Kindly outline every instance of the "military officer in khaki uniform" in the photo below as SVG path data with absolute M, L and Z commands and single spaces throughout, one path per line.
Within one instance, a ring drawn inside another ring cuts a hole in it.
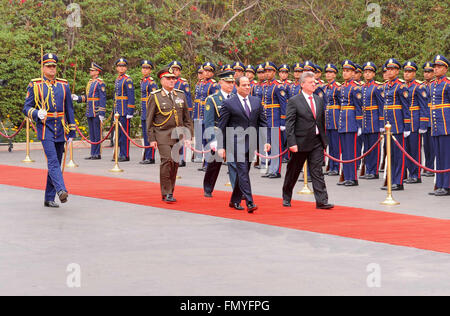
M 160 183 L 163 202 L 172 203 L 177 201 L 173 196 L 177 172 L 179 164 L 179 156 L 178 152 L 181 146 L 174 148 L 179 141 L 181 136 L 185 146 L 190 147 L 190 139 L 193 131 L 193 124 L 189 112 L 187 99 L 183 91 L 174 88 L 177 78 L 173 72 L 172 68 L 167 67 L 160 70 L 157 74 L 161 81 L 162 88 L 151 93 L 148 103 L 147 118 L 146 116 L 148 138 L 151 146 L 158 149 L 161 157 L 160 174 Z M 182 128 L 188 129 L 191 135 L 184 135 L 181 131 Z

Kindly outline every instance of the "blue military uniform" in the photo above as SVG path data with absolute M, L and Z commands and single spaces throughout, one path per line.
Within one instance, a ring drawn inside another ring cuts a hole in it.
M 407 86 L 404 81 L 396 78 L 384 84 L 383 92 L 384 100 L 383 120 L 384 124 L 390 123 L 392 127 L 392 134 L 405 149 L 405 132 L 410 132 L 411 124 L 411 119 L 408 101 L 409 91 Z M 392 145 L 392 178 L 393 190 L 403 190 L 403 185 L 405 166 L 405 156 L 395 144 Z M 401 65 L 396 59 L 392 58 L 386 62 L 386 68 L 396 68 L 400 69 Z
M 210 95 L 216 93 L 219 87 L 214 79 L 210 78 L 211 79 L 204 79 L 196 91 L 195 102 L 194 107 L 193 116 L 195 131 L 195 136 L 196 140 L 202 140 L 202 142 L 196 142 L 196 149 L 201 150 L 206 144 L 206 140 L 202 137 L 205 129 L 204 124 L 204 109 L 206 102 L 206 98 Z M 202 65 L 202 69 L 215 72 L 216 68 L 214 64 L 210 62 L 207 62 Z M 205 166 L 201 169 L 205 171 Z M 201 143 L 204 146 L 200 146 Z
M 278 139 L 278 146 L 272 146 L 271 155 L 276 155 L 282 153 L 282 143 L 280 127 L 285 127 L 287 98 L 287 95 L 282 82 L 278 80 L 274 79 L 269 81 L 264 86 L 262 104 L 264 106 L 268 127 L 278 129 L 276 139 Z M 277 178 L 281 177 L 281 165 L 282 157 L 278 159 L 272 159 L 266 177 L 271 178 Z M 275 64 L 271 62 L 265 62 L 265 70 L 278 70 Z M 272 141 L 275 138 L 271 137 Z
M 188 82 L 185 78 L 178 77 L 176 82 L 174 88 L 182 91 L 185 93 L 186 99 L 188 104 L 187 104 L 189 111 L 191 119 L 192 117 L 193 107 L 190 86 Z M 184 156 L 185 148 L 183 144 L 181 151 L 180 149 L 180 153 L 181 157 L 180 162 L 180 167 L 184 167 L 185 165 L 185 160 Z M 172 61 L 169 65 L 169 67 L 174 68 L 178 68 L 182 71 L 182 64 L 178 61 Z
M 88 123 L 90 140 L 92 142 L 99 142 L 101 139 L 101 121 L 105 118 L 106 104 L 106 86 L 100 77 L 89 81 L 86 87 L 86 94 L 79 96 L 78 97 L 77 103 L 86 102 L 86 115 Z M 101 144 L 96 144 L 91 146 L 91 151 L 90 156 L 85 159 L 101 159 Z M 95 70 L 102 72 L 103 70 L 100 66 L 92 62 L 91 65 L 90 70 Z
M 382 88 L 379 83 L 372 80 L 363 84 L 361 88 L 362 94 L 362 110 L 363 114 L 362 133 L 362 142 L 364 145 L 364 153 L 366 153 L 369 149 L 373 147 L 380 137 L 380 130 L 383 126 L 380 123 L 380 116 L 382 116 L 384 104 L 384 99 L 382 96 Z M 366 174 L 361 178 L 370 179 L 375 179 L 379 178 L 379 168 L 381 156 L 381 147 L 379 143 L 377 147 L 365 158 Z M 376 73 L 377 69 L 376 65 L 372 62 L 368 62 L 363 65 L 363 71 L 369 70 Z
M 76 129 L 73 106 L 69 84 L 66 80 L 57 78 L 52 81 L 45 77 L 31 80 L 27 88 L 27 92 L 23 110 L 24 115 L 36 122 L 37 135 L 42 144 L 47 160 L 48 169 L 47 182 L 45 192 L 45 206 L 52 206 L 48 203 L 53 203 L 57 193 L 62 203 L 67 201 L 67 193 L 61 169 L 61 163 L 64 151 L 64 146 L 66 141 L 75 137 L 75 131 Z M 50 66 L 57 65 L 58 59 L 56 55 L 50 53 L 43 56 L 43 66 Z
M 126 73 L 117 77 L 115 81 L 115 90 L 114 113 L 119 113 L 119 121 L 127 133 L 130 134 L 130 119 L 133 117 L 135 108 L 135 95 L 133 81 Z M 118 140 L 119 142 L 119 161 L 129 161 L 129 150 L 130 142 L 120 128 Z M 127 59 L 121 58 L 116 61 L 116 66 L 128 66 Z
M 141 125 L 143 138 L 144 142 L 144 146 L 149 146 L 150 144 L 148 137 L 147 130 L 147 125 L 146 120 L 148 103 L 150 96 L 152 92 L 158 90 L 158 86 L 150 75 L 142 79 L 140 83 L 141 93 Z M 144 164 L 155 164 L 155 148 L 144 148 L 143 160 L 139 163 Z M 148 67 L 154 69 L 153 63 L 149 60 L 141 60 L 141 67 Z
M 430 91 L 431 83 L 435 80 L 423 82 L 426 86 L 427 90 L 427 117 L 421 117 L 421 120 L 427 121 L 427 132 L 422 134 L 422 139 L 424 152 L 425 164 L 426 168 L 435 169 L 435 160 L 436 156 L 433 142 L 433 138 L 431 135 L 431 122 L 430 118 L 431 104 L 431 95 Z M 433 62 L 425 62 L 422 67 L 425 72 L 434 72 L 433 66 Z M 426 171 L 424 171 L 424 176 L 433 176 L 434 178 L 434 173 Z
M 436 158 L 436 170 L 443 170 L 450 169 L 450 79 L 444 76 L 442 76 L 437 78 L 431 85 L 430 89 L 431 95 L 431 134 L 434 139 Z M 440 173 L 436 175 L 436 186 L 437 190 L 432 193 L 437 196 L 450 195 L 450 173 Z M 439 65 L 444 66 L 448 69 L 450 63 L 443 55 L 437 55 L 433 62 L 434 66 Z
M 341 84 L 340 84 L 334 80 L 326 84 L 324 88 L 325 92 L 324 98 L 326 127 L 326 131 L 329 141 L 329 154 L 334 157 L 338 159 L 341 155 L 340 143 L 338 129 L 340 110 L 341 106 L 340 105 L 341 100 L 340 91 Z M 329 175 L 338 175 L 339 171 L 339 163 L 332 160 L 330 160 L 329 165 Z M 338 73 L 338 68 L 334 65 L 329 63 L 325 67 L 325 72 L 333 72 Z
M 291 98 L 301 92 L 301 86 L 299 81 L 295 80 L 294 80 L 290 86 L 290 88 L 288 94 L 288 98 Z M 298 62 L 292 66 L 292 70 L 295 72 L 302 72 L 304 71 L 303 64 Z
M 341 107 L 339 121 L 338 131 L 340 135 L 340 139 L 342 151 L 342 156 L 343 160 L 354 160 L 357 156 L 357 141 L 358 133 L 361 131 L 363 118 L 362 113 L 361 98 L 362 100 L 361 88 L 352 79 L 342 84 L 340 89 L 341 99 Z M 349 186 L 358 185 L 357 170 L 357 162 L 349 163 L 343 165 L 344 185 Z M 345 60 L 342 64 L 343 69 L 347 68 L 356 70 L 356 66 L 351 60 Z
M 256 82 L 253 87 L 251 91 L 251 95 L 259 98 L 261 101 L 262 102 L 264 86 L 265 84 L 265 79 L 264 81 Z M 265 65 L 263 64 L 259 64 L 256 68 L 256 73 L 264 73 L 265 69 Z
M 426 85 L 425 85 L 415 79 L 410 82 L 407 82 L 409 92 L 408 97 L 408 102 L 411 119 L 411 133 L 406 140 L 406 150 L 413 159 L 421 163 L 422 150 L 420 133 L 426 133 L 427 129 L 429 115 L 427 114 L 428 110 L 428 94 Z M 406 183 L 421 183 L 421 175 L 418 167 L 408 159 L 406 161 L 406 165 L 409 172 L 409 177 L 406 181 Z M 408 70 L 416 72 L 418 70 L 418 66 L 414 62 L 408 61 L 404 63 L 403 68 L 406 72 Z

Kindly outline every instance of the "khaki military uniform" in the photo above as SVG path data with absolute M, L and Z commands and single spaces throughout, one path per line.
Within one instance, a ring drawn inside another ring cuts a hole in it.
M 174 155 L 172 155 L 172 150 L 175 144 L 178 143 L 182 133 L 176 128 L 187 128 L 192 136 L 193 130 L 193 124 L 189 114 L 188 103 L 185 95 L 183 91 L 175 89 L 172 92 L 172 98 L 167 94 L 165 90 L 161 89 L 151 93 L 148 103 L 146 122 L 149 142 L 157 142 L 161 158 L 160 173 L 160 182 L 162 195 L 173 194 L 178 167 L 179 158 L 178 149 Z

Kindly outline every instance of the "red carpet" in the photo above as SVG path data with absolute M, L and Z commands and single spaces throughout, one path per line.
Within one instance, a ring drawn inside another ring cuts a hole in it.
M 213 199 L 204 198 L 202 189 L 177 186 L 174 194 L 178 202 L 170 205 L 161 201 L 159 183 L 155 183 L 66 172 L 65 179 L 69 194 L 175 210 L 277 226 L 376 242 L 422 249 L 446 253 L 450 253 L 450 221 L 446 220 L 356 208 L 337 206 L 331 211 L 315 210 L 315 203 L 297 201 L 293 201 L 292 208 L 282 208 L 281 199 L 263 196 L 255 196 L 255 203 L 260 207 L 254 215 L 230 209 L 228 205 L 230 192 L 215 191 Z M 0 184 L 22 187 L 33 189 L 44 190 L 47 171 L 38 169 L 0 165 Z

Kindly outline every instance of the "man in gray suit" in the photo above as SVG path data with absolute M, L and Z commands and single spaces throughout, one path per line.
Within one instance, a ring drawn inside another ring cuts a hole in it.
M 334 207 L 333 205 L 328 203 L 328 197 L 322 167 L 324 159 L 324 151 L 328 142 L 325 132 L 325 115 L 323 99 L 314 94 L 316 86 L 313 72 L 306 72 L 301 75 L 300 81 L 303 92 L 289 99 L 287 106 L 286 117 L 286 129 L 288 146 L 291 153 L 291 157 L 287 166 L 286 174 L 283 189 L 283 206 L 290 207 L 291 203 L 293 189 L 306 160 L 308 161 L 308 167 L 311 176 L 317 209 L 330 209 Z

